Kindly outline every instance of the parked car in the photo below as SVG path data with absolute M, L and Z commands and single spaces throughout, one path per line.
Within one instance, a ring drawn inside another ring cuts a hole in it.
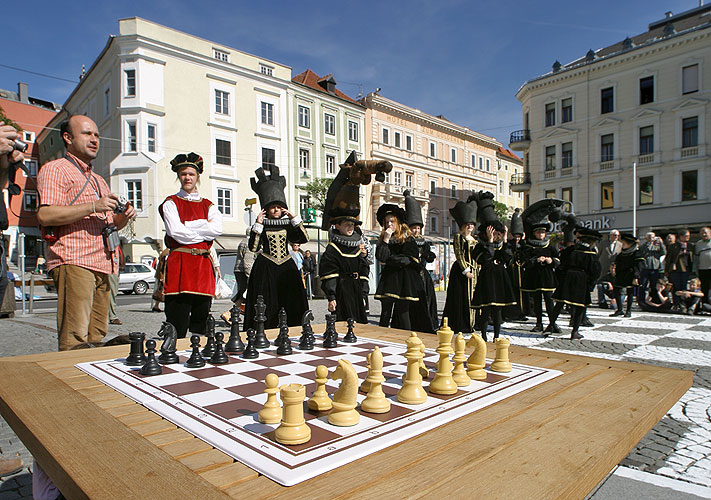
M 155 281 L 155 271 L 150 267 L 143 264 L 133 263 L 127 263 L 123 272 L 119 273 L 119 291 L 128 294 L 132 293 L 141 294 L 145 294 L 153 285 Z

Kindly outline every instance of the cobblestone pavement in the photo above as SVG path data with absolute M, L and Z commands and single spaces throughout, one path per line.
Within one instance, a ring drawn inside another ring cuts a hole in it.
M 711 317 L 670 315 L 635 312 L 632 318 L 610 318 L 607 310 L 591 309 L 588 314 L 596 327 L 582 329 L 585 339 L 574 342 L 566 339 L 570 329 L 563 328 L 565 335 L 545 339 L 529 332 L 534 323 L 506 323 L 502 330 L 514 344 L 540 349 L 611 359 L 645 363 L 694 371 L 694 385 L 640 442 L 620 464 L 625 466 L 711 488 Z M 56 317 L 52 312 L 0 320 L 0 357 L 56 351 Z M 0 500 L 31 499 L 31 476 L 28 469 L 32 462 L 31 456 L 4 420 L 0 419 L 0 454 L 4 457 L 21 456 L 27 467 L 17 474 L 0 480 Z M 156 332 L 165 316 L 149 312 L 150 298 L 146 295 L 146 304 L 119 305 L 119 315 L 124 324 L 120 326 L 110 325 L 109 336 L 137 330 Z M 327 308 L 323 299 L 310 302 L 316 318 L 322 318 Z M 377 323 L 380 310 L 378 301 L 371 299 L 370 323 Z M 213 304 L 213 313 L 216 318 L 231 303 L 223 300 Z M 439 311 L 443 309 L 445 294 L 438 291 Z

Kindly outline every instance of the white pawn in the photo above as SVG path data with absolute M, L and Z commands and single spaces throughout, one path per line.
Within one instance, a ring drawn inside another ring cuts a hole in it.
M 464 363 L 467 359 L 466 352 L 466 344 L 462 333 L 459 333 L 455 339 L 455 353 L 453 359 L 455 365 L 452 374 L 454 380 L 458 387 L 467 387 L 471 382 L 471 380 L 467 373 Z
M 328 378 L 328 371 L 327 367 L 323 365 L 319 365 L 316 369 L 316 379 L 317 387 L 312 396 L 308 401 L 308 407 L 310 410 L 322 412 L 330 410 L 332 407 L 332 402 L 325 388 Z
M 383 361 L 383 356 L 377 345 L 370 355 L 370 359 L 371 369 L 366 380 L 370 383 L 370 389 L 365 399 L 361 404 L 361 409 L 366 412 L 371 413 L 387 413 L 391 408 L 391 403 L 386 397 L 382 389 L 382 384 L 386 378 L 382 375 Z
M 437 366 L 437 372 L 434 379 L 429 386 L 429 391 L 434 394 L 447 395 L 457 394 L 458 388 L 452 376 L 452 372 L 453 366 L 449 357 L 453 351 L 451 343 L 454 332 L 448 325 L 448 319 L 444 318 L 442 327 L 437 332 L 439 345 L 436 351 L 440 356 Z
M 278 400 L 277 397 L 279 379 L 277 375 L 273 373 L 269 373 L 266 377 L 266 388 L 264 391 L 267 395 L 267 400 L 263 408 L 258 413 L 258 420 L 263 423 L 268 424 L 280 423 L 282 416 L 282 409 Z
M 422 377 L 420 369 L 420 364 L 423 355 L 420 347 L 424 345 L 415 332 L 412 332 L 410 337 L 406 340 L 407 350 L 405 356 L 408 361 L 406 375 L 403 385 L 397 394 L 397 400 L 402 403 L 415 405 L 424 403 L 427 399 L 427 395 L 422 386 Z

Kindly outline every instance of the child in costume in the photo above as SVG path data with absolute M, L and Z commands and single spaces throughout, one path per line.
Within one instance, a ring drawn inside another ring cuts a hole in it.
M 556 287 L 556 280 L 555 271 L 560 263 L 557 247 L 547 238 L 551 225 L 547 222 L 539 222 L 532 225 L 532 234 L 525 239 L 521 249 L 523 265 L 522 291 L 532 294 L 534 312 L 536 316 L 536 324 L 531 332 L 543 332 L 542 313 L 542 299 L 544 302 L 549 321 L 546 332 L 553 333 L 560 333 L 558 326 L 550 318 L 553 307 L 552 295 Z
M 511 237 L 507 243 L 513 255 L 513 259 L 509 269 L 512 285 L 517 303 L 504 309 L 504 319 L 521 322 L 529 320 L 523 312 L 527 306 L 528 294 L 521 289 L 523 274 L 524 256 L 522 252 L 525 236 L 523 225 L 521 218 L 520 209 L 516 208 L 511 218 L 509 233 Z
M 610 316 L 623 316 L 622 308 L 621 293 L 623 288 L 626 289 L 626 305 L 624 317 L 631 317 L 631 310 L 634 294 L 634 288 L 638 283 L 638 279 L 645 260 L 638 247 L 638 239 L 633 235 L 629 233 L 621 233 L 620 238 L 622 249 L 615 259 L 616 268 L 615 283 L 614 282 L 615 299 L 618 305 L 617 310 Z
M 305 243 L 309 240 L 301 219 L 288 210 L 284 193 L 286 182 L 283 176 L 279 176 L 279 168 L 272 165 L 269 178 L 261 167 L 255 171 L 257 179 L 251 178 L 252 189 L 258 194 L 262 209 L 250 231 L 249 242 L 249 250 L 256 253 L 261 251 L 255 259 L 249 278 L 245 311 L 245 329 L 256 328 L 254 306 L 259 295 L 263 296 L 266 307 L 266 315 L 265 328 L 276 328 L 278 324 L 278 315 L 281 308 L 286 310 L 288 327 L 300 325 L 304 313 L 309 307 L 300 271 L 289 253 L 289 243 Z

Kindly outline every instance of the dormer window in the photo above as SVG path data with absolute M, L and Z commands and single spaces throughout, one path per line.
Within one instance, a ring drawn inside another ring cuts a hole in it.
M 225 51 L 219 49 L 213 48 L 213 57 L 218 60 L 221 61 L 225 62 L 229 62 L 229 53 Z
M 337 83 L 334 77 L 330 74 L 318 80 L 318 83 L 324 90 L 330 94 L 334 94 L 336 87 Z

